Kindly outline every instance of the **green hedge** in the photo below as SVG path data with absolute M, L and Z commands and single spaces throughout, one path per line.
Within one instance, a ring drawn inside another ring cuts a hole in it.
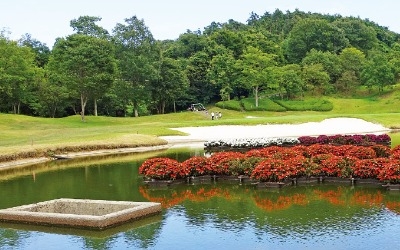
M 221 101 L 216 103 L 215 106 L 219 108 L 225 109 L 238 111 L 242 111 L 243 109 L 241 105 L 240 101 L 236 100 L 231 100 L 227 101 Z
M 255 105 L 255 98 L 244 98 L 246 99 L 242 99 L 242 102 L 245 110 L 248 111 L 266 111 L 283 112 L 288 110 L 286 108 L 271 100 L 267 98 L 259 98 L 258 103 L 259 104 L 257 108 Z
M 322 99 L 310 99 L 308 100 L 298 101 L 288 100 L 282 101 L 284 100 L 275 100 L 276 103 L 286 108 L 287 110 L 292 111 L 330 111 L 333 109 L 333 105 L 330 101 Z

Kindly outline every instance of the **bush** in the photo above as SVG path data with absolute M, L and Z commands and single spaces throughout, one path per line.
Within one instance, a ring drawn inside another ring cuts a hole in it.
M 257 107 L 255 107 L 255 98 L 244 98 L 246 99 L 242 99 L 241 101 L 245 110 L 248 111 L 268 111 L 279 112 L 283 112 L 288 111 L 284 107 L 267 98 L 259 98 L 259 106 Z
M 321 99 L 312 99 L 308 100 L 301 101 L 285 100 L 274 100 L 274 103 L 275 102 L 289 111 L 330 111 L 333 109 L 333 105 L 330 101 Z
M 221 101 L 216 103 L 215 106 L 219 108 L 238 111 L 243 111 L 243 107 L 241 106 L 241 102 L 237 100 L 231 100 L 227 101 Z

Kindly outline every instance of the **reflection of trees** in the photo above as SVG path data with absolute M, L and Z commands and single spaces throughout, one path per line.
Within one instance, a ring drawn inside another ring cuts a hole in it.
M 164 207 L 175 210 L 180 210 L 180 214 L 185 214 L 188 223 L 201 227 L 211 223 L 216 227 L 228 230 L 234 230 L 252 226 L 261 234 L 269 231 L 277 235 L 283 235 L 301 233 L 305 234 L 317 231 L 328 234 L 332 229 L 341 232 L 350 232 L 356 228 L 377 228 L 382 221 L 378 218 L 383 217 L 382 208 L 385 204 L 393 210 L 400 208 L 399 201 L 388 203 L 380 190 L 375 188 L 368 188 L 344 186 L 332 186 L 326 185 L 295 187 L 287 187 L 275 190 L 255 189 L 249 186 L 227 185 L 218 183 L 214 185 L 202 185 L 173 187 L 166 189 L 150 189 L 142 187 L 140 191 L 145 199 L 162 203 Z
M 154 245 L 161 232 L 162 227 L 162 223 L 161 221 L 159 222 L 150 224 L 127 232 L 123 234 L 126 241 L 134 245 L 132 246 L 136 248 L 147 249 L 153 245 Z
M 17 249 L 19 245 L 20 246 L 24 239 L 31 237 L 29 232 L 19 231 L 18 231 L 11 229 L 6 229 L 0 228 L 0 248 L 4 248 Z

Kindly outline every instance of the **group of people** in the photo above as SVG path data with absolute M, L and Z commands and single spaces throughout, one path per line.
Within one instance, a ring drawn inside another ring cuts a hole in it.
M 222 117 L 222 113 L 220 112 L 216 112 L 218 113 L 211 112 L 211 118 L 212 120 L 217 119 L 221 119 Z

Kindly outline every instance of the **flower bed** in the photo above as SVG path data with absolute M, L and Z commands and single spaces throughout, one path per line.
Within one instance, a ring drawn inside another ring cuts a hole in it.
M 206 150 L 235 149 L 241 148 L 246 149 L 260 148 L 272 146 L 286 146 L 305 145 L 322 144 L 345 145 L 382 145 L 389 146 L 391 142 L 391 138 L 386 134 L 377 135 L 373 134 L 367 134 L 363 135 L 335 135 L 327 136 L 329 135 L 311 136 L 303 136 L 296 138 L 254 138 L 240 139 L 218 140 L 213 140 L 205 142 L 204 146 Z
M 187 179 L 188 177 L 209 175 L 232 176 L 250 176 L 251 179 L 262 182 L 286 182 L 295 178 L 305 177 L 307 178 L 320 176 L 346 178 L 369 179 L 377 179 L 385 183 L 394 184 L 400 184 L 400 145 L 392 149 L 386 146 L 378 145 L 369 146 L 347 145 L 337 146 L 316 144 L 308 146 L 299 145 L 288 148 L 275 146 L 250 150 L 244 153 L 238 152 L 216 152 L 210 158 L 195 156 L 181 163 L 167 158 L 155 158 L 146 160 L 139 168 L 139 173 L 149 179 L 158 180 L 166 180 Z

